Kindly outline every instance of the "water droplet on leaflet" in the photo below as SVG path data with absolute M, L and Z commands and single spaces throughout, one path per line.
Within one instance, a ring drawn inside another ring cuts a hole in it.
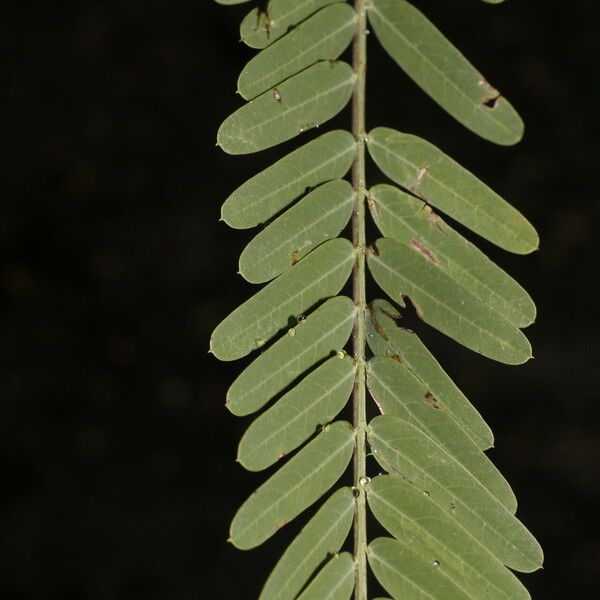
M 257 348 L 259 348 L 265 345 L 265 340 L 261 338 L 256 338 L 255 343 Z
M 359 479 L 359 481 L 360 485 L 364 487 L 370 482 L 370 478 L 365 476 L 364 476 Z
M 288 335 L 291 335 L 289 336 L 294 337 L 296 333 L 295 329 L 294 328 L 290 328 L 288 331 Z
M 274 88 L 273 91 L 273 96 L 275 101 L 281 104 L 282 100 L 281 94 L 277 88 Z
M 299 315 L 297 318 L 297 322 L 300 323 L 306 320 L 306 317 L 303 315 Z
M 339 358 L 344 359 L 347 355 L 346 351 L 345 350 L 341 350 L 337 352 L 338 359 Z
M 432 566 L 436 568 L 440 566 L 440 562 L 438 560 L 434 560 L 432 563 Z
M 428 497 L 430 497 L 430 495 L 429 491 L 425 490 L 421 493 L 423 493 L 423 496 Z

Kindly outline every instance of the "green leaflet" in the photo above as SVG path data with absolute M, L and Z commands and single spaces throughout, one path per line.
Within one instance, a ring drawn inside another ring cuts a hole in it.
M 471 600 L 489 599 L 500 600 L 529 600 L 529 595 L 517 578 L 509 571 L 457 523 L 406 480 L 384 474 L 371 480 L 367 488 L 367 496 L 370 509 L 384 528 L 398 540 L 403 541 L 414 550 L 428 571 L 436 560 L 439 571 Z M 410 579 L 413 570 L 409 564 L 399 563 L 403 576 Z M 443 592 L 436 599 L 445 600 L 448 596 Z
M 536 231 L 528 221 L 514 208 L 468 171 L 430 143 L 415 136 L 401 133 L 392 129 L 380 127 L 371 131 L 368 136 L 369 153 L 382 171 L 391 179 L 491 242 L 508 251 L 524 255 L 538 248 L 539 240 Z
M 316 364 L 332 354 L 341 350 L 349 338 L 355 319 L 355 306 L 349 298 L 340 296 L 328 300 L 294 328 L 295 336 L 285 335 L 254 360 L 238 377 L 228 390 L 226 407 L 235 415 L 242 416 L 255 412 Z
M 301 24 L 281 39 L 264 50 L 252 59 L 243 70 L 238 80 L 238 91 L 242 97 L 248 100 L 262 93 L 309 66 L 321 60 L 336 60 L 350 43 L 355 29 L 356 13 L 349 4 L 339 3 L 322 10 Z
M 298 598 L 298 600 L 348 600 L 352 594 L 354 587 L 355 568 L 353 556 L 347 552 L 331 558 L 307 588 Z
M 482 451 L 493 446 L 494 440 L 492 432 L 478 412 L 453 382 L 414 332 L 397 326 L 395 320 L 400 318 L 400 313 L 386 300 L 373 300 L 366 316 L 367 326 L 367 340 L 372 351 L 375 355 L 392 357 L 403 364 L 417 378 L 422 382 L 436 399 L 444 405 L 447 411 L 473 440 Z
M 452 418 L 441 401 L 434 397 L 423 383 L 418 380 L 408 369 L 391 358 L 375 357 L 368 362 L 368 388 L 383 414 L 401 418 L 414 425 L 431 438 L 445 450 L 488 490 L 501 503 L 514 515 L 517 508 L 517 501 L 508 483 L 495 467 L 460 426 Z
M 334 180 L 324 184 L 313 191 L 270 224 L 247 245 L 240 257 L 240 274 L 249 282 L 260 283 L 270 280 L 289 268 L 324 241 L 337 237 L 349 221 L 354 203 L 355 193 L 351 184 L 344 180 Z
M 242 107 L 225 120 L 219 129 L 217 137 L 218 143 L 224 151 L 230 154 L 247 154 L 266 149 L 293 138 L 301 133 L 325 123 L 343 109 L 352 95 L 355 77 L 353 70 L 349 65 L 341 61 L 333 62 L 326 61 L 318 63 L 280 84 L 278 88 L 266 92 Z
M 286 394 L 272 407 L 256 419 L 243 436 L 238 449 L 238 460 L 246 469 L 257 471 L 267 468 L 297 448 L 316 432 L 319 426 L 326 425 L 339 413 L 348 401 L 354 382 L 354 367 L 352 358 L 335 356 L 313 371 L 295 387 Z
M 425 203 L 390 185 L 377 185 L 369 191 L 369 205 L 371 214 L 379 229 L 385 237 L 390 237 L 417 248 L 426 248 L 432 260 L 437 261 L 446 273 L 459 284 L 518 327 L 528 326 L 534 321 L 536 312 L 534 304 L 527 292 L 513 279 L 484 255 L 481 251 L 444 222 Z
M 230 226 L 237 229 L 251 228 L 267 221 L 309 189 L 327 181 L 343 177 L 351 167 L 356 151 L 356 143 L 351 133 L 337 130 L 325 134 L 297 149 L 239 187 L 225 202 L 222 207 L 222 219 Z
M 248 46 L 260 49 L 264 48 L 287 33 L 288 29 L 302 21 L 321 8 L 340 0 L 270 0 L 266 12 L 258 8 L 252 10 L 243 20 L 240 27 L 240 37 Z
M 466 594 L 451 581 L 439 567 L 435 561 L 427 561 L 410 546 L 404 539 L 400 541 L 389 538 L 377 538 L 368 546 L 368 557 L 369 563 L 375 575 L 384 588 L 395 598 L 399 600 L 405 598 L 429 600 L 472 600 L 472 597 Z
M 348 535 L 354 518 L 355 502 L 351 489 L 346 487 L 335 492 L 321 507 L 287 549 L 270 575 L 258 600 L 294 600 L 314 572 L 329 556 L 338 552 Z
M 373 251 L 368 257 L 369 269 L 378 285 L 394 300 L 402 305 L 404 296 L 409 296 L 421 319 L 467 347 L 492 359 L 508 364 L 522 364 L 531 358 L 531 347 L 523 333 L 457 283 L 438 265 L 433 263 L 423 251 L 388 238 L 381 238 L 375 243 Z
M 374 418 L 369 425 L 368 438 L 376 459 L 383 468 L 404 478 L 413 484 L 429 499 L 454 519 L 465 530 L 503 563 L 517 571 L 530 572 L 541 567 L 543 556 L 540 546 L 526 528 L 467 471 L 440 446 L 425 434 L 409 423 L 396 417 L 384 416 Z
M 326 242 L 292 268 L 270 283 L 230 314 L 214 331 L 211 338 L 211 350 L 219 360 L 231 361 L 245 356 L 253 350 L 261 347 L 288 324 L 289 320 L 304 313 L 323 299 L 337 294 L 348 279 L 354 262 L 354 248 L 347 239 L 338 238 Z
M 523 122 L 511 104 L 496 90 L 487 81 L 420 11 L 407 2 L 400 0 L 371 0 L 368 12 L 370 22 L 381 44 L 398 65 L 436 102 L 463 125 L 482 137 L 498 144 L 509 145 L 517 143 L 523 136 Z
M 251 495 L 238 511 L 233 520 L 230 531 L 231 542 L 240 549 L 248 549 L 258 546 L 319 499 L 340 477 L 348 465 L 353 452 L 355 435 L 351 425 L 345 422 L 337 422 L 328 426 L 312 441 L 293 457 Z

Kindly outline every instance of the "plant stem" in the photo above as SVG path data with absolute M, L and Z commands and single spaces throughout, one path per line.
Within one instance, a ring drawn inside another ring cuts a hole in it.
M 356 252 L 356 260 L 353 272 L 353 298 L 357 309 L 357 313 L 353 336 L 353 354 L 357 372 L 353 394 L 353 418 L 356 435 L 356 448 L 354 456 L 354 486 L 358 493 L 354 524 L 354 552 L 357 565 L 356 573 L 355 600 L 367 600 L 366 515 L 366 500 L 364 486 L 366 479 L 366 412 L 365 347 L 366 342 L 365 329 L 366 294 L 365 275 L 365 251 L 366 247 L 365 230 L 365 93 L 367 57 L 366 34 L 366 0 L 354 0 L 358 19 L 353 45 L 353 66 L 357 77 L 352 102 L 352 131 L 358 143 L 357 153 L 352 169 L 352 181 L 356 196 L 355 204 L 352 220 L 352 237 Z

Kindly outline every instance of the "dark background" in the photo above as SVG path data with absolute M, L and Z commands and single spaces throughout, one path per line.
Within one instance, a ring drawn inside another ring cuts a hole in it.
M 2 197 L 0 203 L 0 468 L 0 592 L 3 599 L 136 599 L 253 598 L 285 543 L 285 534 L 252 553 L 240 553 L 225 543 L 229 518 L 262 477 L 245 473 L 234 461 L 236 444 L 248 422 L 234 418 L 223 408 L 225 392 L 241 365 L 219 363 L 207 354 L 209 333 L 224 316 L 252 292 L 235 274 L 237 256 L 252 232 L 233 232 L 218 222 L 220 204 L 235 187 L 291 146 L 244 158 L 227 157 L 214 147 L 217 126 L 240 102 L 234 93 L 237 74 L 252 52 L 238 43 L 237 23 L 249 7 L 221 7 L 208 0 L 122 0 L 111 2 L 5 2 L 0 10 L 0 97 Z M 524 142 L 513 148 L 494 147 L 464 130 L 418 90 L 371 40 L 368 102 L 369 126 L 386 125 L 425 136 L 471 169 L 525 213 L 539 228 L 542 250 L 528 257 L 512 257 L 481 244 L 528 288 L 538 303 L 539 321 L 528 330 L 537 359 L 517 369 L 491 363 L 417 324 L 436 355 L 487 419 L 497 436 L 493 459 L 513 485 L 520 502 L 519 515 L 546 548 L 545 570 L 523 577 L 535 598 L 592 597 L 597 589 L 600 542 L 593 532 L 599 500 L 597 327 L 596 180 L 599 165 L 598 124 L 599 5 L 596 1 L 564 3 L 510 2 L 496 8 L 473 0 L 439 2 L 421 0 L 417 3 L 519 109 L 528 125 Z M 335 123 L 347 127 L 347 111 Z

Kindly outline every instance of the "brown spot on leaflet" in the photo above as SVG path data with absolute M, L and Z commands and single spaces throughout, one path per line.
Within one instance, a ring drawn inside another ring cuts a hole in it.
M 378 334 L 387 341 L 388 341 L 388 337 L 385 333 L 382 327 L 377 321 L 373 314 L 372 313 L 371 319 L 374 327 Z
M 432 208 L 428 205 L 424 203 L 421 209 L 421 212 L 425 212 L 429 221 L 439 229 L 443 233 L 447 236 L 448 234 L 442 226 L 440 222 L 441 220 L 438 214 L 434 212 Z
M 428 389 L 424 395 L 424 401 L 428 404 L 433 408 L 437 410 L 441 410 L 441 407 L 439 403 L 431 393 Z
M 418 236 L 411 240 L 410 245 L 412 248 L 424 256 L 424 258 L 439 268 L 441 265 L 437 258 L 421 241 Z
M 415 194 L 420 197 L 419 188 L 420 185 L 424 179 L 429 169 L 425 166 L 421 166 L 418 172 L 416 180 L 414 184 L 408 189 Z

